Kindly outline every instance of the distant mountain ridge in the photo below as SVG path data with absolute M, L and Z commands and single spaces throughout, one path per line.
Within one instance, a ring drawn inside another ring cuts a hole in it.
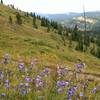
M 58 22 L 68 27 L 73 28 L 75 25 L 76 23 L 78 25 L 79 29 L 82 29 L 80 30 L 84 29 L 84 14 L 83 13 L 79 13 L 69 12 L 71 13 L 57 14 L 41 14 L 39 15 L 44 16 L 50 19 L 51 20 L 57 21 Z M 84 13 L 86 14 L 87 28 L 87 30 L 97 31 L 98 32 L 99 31 L 100 33 L 100 26 L 99 28 L 100 24 L 100 11 L 90 11 L 92 12 L 88 12 Z

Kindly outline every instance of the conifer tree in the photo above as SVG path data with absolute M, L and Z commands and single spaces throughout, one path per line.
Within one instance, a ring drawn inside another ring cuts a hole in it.
M 1 0 L 1 4 L 3 4 L 3 0 Z
M 16 23 L 20 25 L 22 24 L 22 19 L 20 14 L 18 12 L 16 15 Z
M 100 57 L 100 47 L 97 47 L 96 57 L 97 56 L 99 59 Z
M 38 28 L 36 24 L 36 16 L 33 16 L 33 26 L 34 28 Z
M 13 17 L 9 16 L 9 23 L 12 24 L 12 18 Z

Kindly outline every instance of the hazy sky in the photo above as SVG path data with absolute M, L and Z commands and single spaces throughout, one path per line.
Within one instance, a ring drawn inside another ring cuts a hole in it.
M 16 8 L 17 7 L 20 8 L 22 10 L 32 12 L 47 13 L 59 13 L 74 12 L 83 12 L 83 7 L 82 9 L 83 5 L 83 1 L 85 6 L 86 11 L 99 11 L 100 9 L 100 0 L 3 0 L 5 4 L 14 4 Z

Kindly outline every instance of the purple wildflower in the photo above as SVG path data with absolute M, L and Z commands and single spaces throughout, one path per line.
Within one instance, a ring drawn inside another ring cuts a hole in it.
M 46 73 L 44 74 L 50 74 L 50 70 L 51 72 L 50 68 L 46 67 L 48 68 L 45 68 L 44 72 Z
M 32 82 L 32 79 L 28 77 L 26 77 L 25 80 L 27 82 Z
M 41 83 L 41 77 L 37 76 L 35 80 L 35 82 L 37 85 L 40 81 Z
M 95 86 L 92 91 L 94 93 L 99 92 L 100 90 L 100 86 Z
M 92 91 L 94 93 L 96 93 L 97 88 L 95 86 Z
M 44 86 L 44 82 L 42 81 L 40 76 L 38 76 L 35 80 L 36 87 L 43 87 Z
M 68 100 L 72 98 L 73 94 L 73 93 L 72 89 L 69 89 L 67 93 L 68 97 Z
M 85 67 L 85 64 L 83 63 L 78 63 L 80 64 L 76 64 L 75 66 L 77 69 L 81 69 Z
M 20 92 L 24 95 L 27 93 L 27 90 L 24 89 Z
M 51 71 L 50 68 L 45 68 L 40 74 L 41 77 L 43 77 L 50 74 Z
M 8 78 L 6 81 L 5 79 L 5 83 L 9 83 L 9 82 Z
M 1 96 L 4 97 L 7 95 L 4 93 L 2 93 Z
M 58 76 L 62 76 L 66 74 L 68 72 L 68 68 L 67 67 L 61 68 L 58 67 L 57 70 Z
M 57 86 L 60 87 L 65 87 L 66 86 L 66 82 L 64 81 L 57 81 Z
M 75 94 L 75 93 L 77 89 L 77 87 L 75 85 L 72 89 L 73 94 Z
M 24 70 L 25 66 L 24 63 L 20 63 L 19 65 L 19 69 L 22 70 Z

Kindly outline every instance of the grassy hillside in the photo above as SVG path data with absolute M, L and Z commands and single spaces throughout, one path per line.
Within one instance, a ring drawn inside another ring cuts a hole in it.
M 29 17 L 24 17 L 25 13 L 24 12 L 20 12 L 23 18 L 23 23 L 22 25 L 18 25 L 15 23 L 16 17 L 15 17 L 17 10 L 13 9 L 3 5 L 0 5 L 0 57 L 1 57 L 6 53 L 12 54 L 11 55 L 11 57 L 16 60 L 21 56 L 21 57 L 25 57 L 25 58 L 27 62 L 29 58 L 33 57 L 37 57 L 41 60 L 43 60 L 42 63 L 46 65 L 53 65 L 58 63 L 62 63 L 62 64 L 66 63 L 67 65 L 72 67 L 77 61 L 79 59 L 80 59 L 85 62 L 86 62 L 87 65 L 86 72 L 99 74 L 100 66 L 100 59 L 98 59 L 94 57 L 87 53 L 83 53 L 76 51 L 71 48 L 68 48 L 68 43 L 67 39 L 66 42 L 67 46 L 63 46 L 63 42 L 60 36 L 51 31 L 48 34 L 45 27 L 41 27 L 39 19 L 38 21 L 37 19 L 38 29 L 34 29 L 32 26 L 32 19 L 29 15 Z M 13 25 L 9 24 L 9 16 L 12 16 L 13 18 Z
M 65 39 L 66 45 L 65 47 L 61 36 L 55 33 L 56 30 L 53 29 L 52 28 L 48 34 L 47 29 L 46 27 L 41 27 L 41 21 L 37 19 L 36 23 L 38 26 L 38 28 L 33 28 L 32 22 L 33 20 L 31 16 L 26 16 L 25 17 L 26 13 L 0 4 L 0 100 L 64 100 L 68 100 L 72 98 L 72 100 L 76 100 L 77 97 L 78 99 L 79 100 L 94 100 L 94 99 L 98 100 L 100 99 L 100 95 L 99 88 L 97 88 L 98 90 L 95 90 L 95 86 L 96 87 L 100 85 L 100 59 L 97 58 L 91 55 L 87 52 L 85 53 L 77 51 L 75 51 L 74 46 L 75 42 L 73 42 L 73 44 L 71 48 L 69 48 L 69 40 Z M 77 72 L 74 65 L 79 62 L 79 59 L 86 63 L 86 66 L 82 72 Z M 16 24 L 16 15 L 18 11 L 22 17 L 22 25 L 20 25 Z M 12 23 L 13 24 L 9 23 L 9 16 L 13 17 L 12 18 Z M 73 90 L 74 89 L 75 89 L 75 93 L 71 94 L 71 97 L 69 92 Z M 11 59 L 5 57 L 5 54 L 9 54 L 9 55 Z M 59 66 L 61 67 L 57 67 L 57 63 Z M 62 73 L 61 75 L 58 73 Z

